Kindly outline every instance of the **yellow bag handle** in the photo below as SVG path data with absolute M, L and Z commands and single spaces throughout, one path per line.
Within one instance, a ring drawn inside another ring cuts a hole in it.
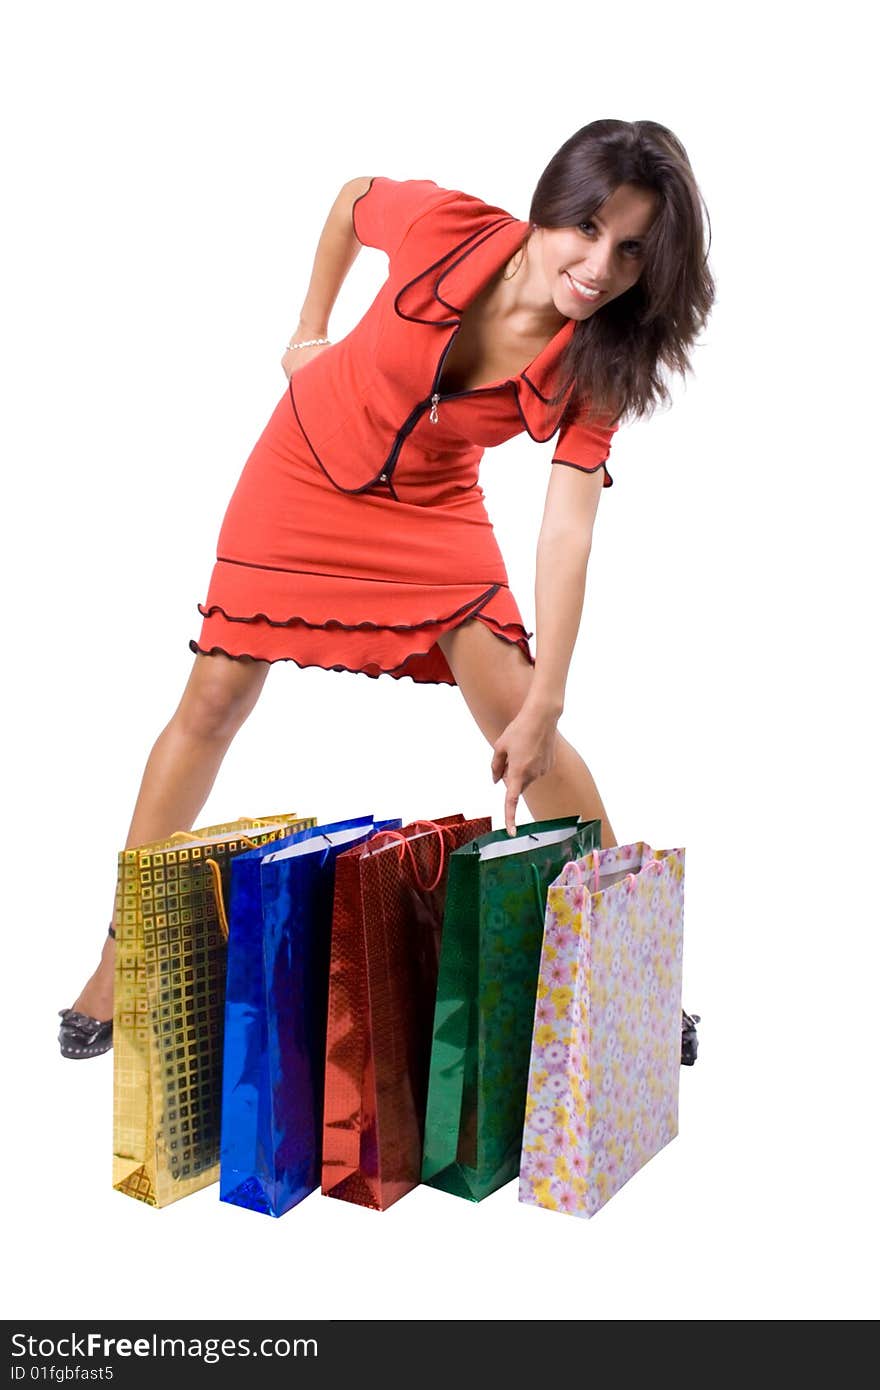
M 229 927 L 228 918 L 223 898 L 221 869 L 216 860 L 209 858 L 204 861 L 213 876 L 216 902 L 221 932 L 224 940 L 228 942 L 229 936 Z M 237 837 L 252 848 L 259 848 L 256 842 L 243 835 Z

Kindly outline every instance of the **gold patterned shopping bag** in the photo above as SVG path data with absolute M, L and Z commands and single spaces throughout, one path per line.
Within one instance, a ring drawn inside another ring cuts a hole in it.
M 116 948 L 114 1015 L 114 1188 L 153 1206 L 161 1207 L 219 1180 L 220 1109 L 227 928 L 223 900 L 228 889 L 230 861 L 237 853 L 316 824 L 315 818 L 286 815 L 240 820 L 185 832 L 119 852 L 115 914 Z

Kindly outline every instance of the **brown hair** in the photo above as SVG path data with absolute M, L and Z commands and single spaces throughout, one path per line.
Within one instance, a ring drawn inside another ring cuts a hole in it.
M 659 211 L 644 241 L 643 270 L 636 284 L 587 319 L 579 322 L 559 363 L 563 388 L 552 399 L 557 402 L 574 386 L 563 420 L 575 418 L 584 407 L 610 421 L 651 415 L 658 402 L 666 402 L 671 396 L 661 371 L 691 372 L 690 351 L 714 304 L 715 285 L 707 263 L 708 251 L 701 212 L 705 208 L 685 148 L 671 131 L 655 122 L 600 119 L 585 126 L 566 141 L 548 163 L 535 188 L 528 217 L 534 225 L 551 228 L 577 225 L 589 219 L 620 184 L 632 184 L 658 193 Z

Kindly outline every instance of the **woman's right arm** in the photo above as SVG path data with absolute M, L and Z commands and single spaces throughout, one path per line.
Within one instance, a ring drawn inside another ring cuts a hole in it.
M 328 336 L 327 331 L 330 314 L 342 284 L 361 247 L 354 231 L 352 211 L 355 201 L 369 189 L 372 177 L 350 179 L 341 189 L 331 208 L 321 233 L 314 258 L 311 276 L 297 326 L 288 341 L 293 342 Z M 287 376 L 322 351 L 326 344 L 307 348 L 289 349 L 282 357 L 282 366 Z

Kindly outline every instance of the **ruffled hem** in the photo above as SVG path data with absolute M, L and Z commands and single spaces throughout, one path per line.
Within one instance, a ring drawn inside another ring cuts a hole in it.
M 397 679 L 408 677 L 416 683 L 457 684 L 436 640 L 430 649 L 409 654 L 398 668 L 382 667 L 373 663 L 351 667 L 341 663 L 327 664 L 327 659 L 299 660 L 291 655 L 270 656 L 244 651 L 230 651 L 218 644 L 206 649 L 191 638 L 188 646 L 194 654 L 214 655 L 221 654 L 236 660 L 248 659 L 273 664 L 279 661 L 292 661 L 301 669 L 315 667 L 331 671 L 360 674 L 376 679 L 381 675 L 388 675 Z M 500 638 L 519 646 L 533 667 L 534 663 L 528 644 L 528 635 L 522 628 L 520 637 L 509 636 L 498 624 L 485 623 Z M 473 615 L 480 621 L 486 621 L 482 613 Z
M 299 592 L 296 615 L 281 616 L 263 611 L 246 613 L 232 611 L 211 592 L 207 604 L 197 604 L 203 621 L 199 639 L 188 642 L 192 653 L 269 662 L 289 660 L 302 669 L 310 667 L 369 676 L 408 677 L 417 683 L 457 684 L 437 640 L 440 635 L 473 617 L 481 620 L 497 637 L 519 646 L 529 663 L 534 666 L 529 639 L 510 589 L 498 583 L 474 594 L 474 586 L 446 586 L 442 591 L 397 583 L 339 584 L 336 600 L 330 600 L 325 579 L 309 596 L 308 586 Z M 407 612 L 413 621 L 383 622 L 359 616 L 365 607 L 381 611 L 380 590 L 393 590 L 393 610 Z M 331 601 L 347 610 L 343 617 L 320 617 L 309 610 L 320 593 L 323 608 Z M 436 604 L 439 591 L 450 605 L 440 617 L 422 616 L 428 602 Z
M 363 619 L 355 623 L 349 623 L 333 617 L 316 621 L 312 621 L 300 615 L 295 615 L 282 619 L 274 619 L 261 612 L 240 616 L 229 613 L 219 604 L 213 604 L 209 607 L 197 605 L 199 613 L 206 619 L 218 614 L 227 622 L 265 623 L 271 627 L 302 627 L 325 630 L 392 632 L 407 632 L 450 623 L 453 618 L 462 621 L 467 617 L 474 616 L 472 601 L 463 605 L 454 613 L 438 619 L 424 619 L 414 623 L 378 623 L 371 620 Z

